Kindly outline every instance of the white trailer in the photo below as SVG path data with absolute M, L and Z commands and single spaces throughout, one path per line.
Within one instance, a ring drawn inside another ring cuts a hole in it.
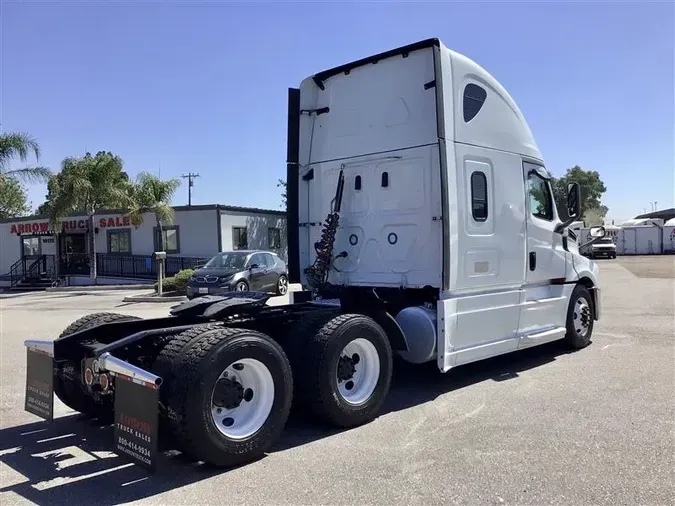
M 663 252 L 664 228 L 664 219 L 641 219 L 628 221 L 629 224 L 622 224 L 621 245 L 621 254 L 630 255 L 649 255 L 660 254 Z
M 430 39 L 315 74 L 289 90 L 287 184 L 290 282 L 302 282 L 306 289 L 285 306 L 265 306 L 268 295 L 239 292 L 204 297 L 174 307 L 169 317 L 150 320 L 114 315 L 90 315 L 77 321 L 55 341 L 29 341 L 26 410 L 49 419 L 52 381 L 58 396 L 75 409 L 96 415 L 115 412 L 117 450 L 150 467 L 156 451 L 157 416 L 171 442 L 190 457 L 220 466 L 237 465 L 259 457 L 273 445 L 286 422 L 292 402 L 313 419 L 335 426 L 354 427 L 376 418 L 390 388 L 394 352 L 412 363 L 433 362 L 443 372 L 467 363 L 561 339 L 573 350 L 589 345 L 601 308 L 597 265 L 579 254 L 577 242 L 569 239 L 567 227 L 581 216 L 579 185 L 569 185 L 566 205 L 571 219 L 564 223 L 559 219 L 543 157 L 519 108 L 501 84 L 478 64 Z M 597 228 L 592 235 L 601 238 L 605 229 Z

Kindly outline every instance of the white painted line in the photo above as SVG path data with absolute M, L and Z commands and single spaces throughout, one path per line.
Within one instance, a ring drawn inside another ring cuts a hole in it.
M 64 485 L 73 483 L 98 476 L 123 469 L 134 465 L 133 463 L 130 463 L 122 465 L 109 469 L 107 469 L 73 478 L 59 477 L 52 480 L 48 480 L 34 484 L 33 488 L 42 491 Z
M 67 434 L 50 438 L 39 440 L 38 439 L 37 443 L 42 443 L 57 440 L 66 438 L 71 437 L 77 435 L 74 433 L 69 433 L 71 434 Z

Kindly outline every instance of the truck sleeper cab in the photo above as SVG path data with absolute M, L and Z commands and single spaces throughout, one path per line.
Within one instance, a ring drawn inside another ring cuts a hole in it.
M 359 289 L 378 291 L 384 299 L 394 291 L 421 296 L 425 305 L 407 304 L 394 315 L 405 336 L 407 350 L 402 354 L 414 362 L 436 360 L 441 371 L 473 361 L 562 338 L 568 333 L 568 310 L 580 295 L 597 319 L 599 303 L 596 265 L 570 249 L 566 231 L 558 215 L 542 155 L 518 106 L 498 81 L 476 63 L 444 46 L 438 39 L 430 39 L 317 74 L 303 81 L 299 89 L 289 91 L 289 188 L 298 191 L 289 193 L 289 230 L 299 235 L 288 242 L 299 247 L 299 251 L 289 250 L 291 277 L 308 285 L 307 267 L 316 262 L 315 243 L 320 240 L 323 218 L 331 212 L 331 203 L 340 172 L 345 182 L 329 277 L 331 286 L 348 288 L 342 302 Z
M 544 162 L 521 112 L 503 87 L 478 64 L 446 48 L 438 39 L 430 39 L 318 73 L 289 90 L 287 174 L 289 282 L 303 284 L 304 291 L 291 293 L 291 304 L 268 306 L 269 294 L 243 291 L 208 295 L 175 306 L 166 318 L 143 319 L 115 313 L 95 313 L 76 320 L 55 341 L 27 341 L 26 411 L 51 421 L 54 395 L 73 410 L 114 422 L 115 451 L 152 470 L 163 442 L 193 458 L 224 468 L 252 461 L 270 449 L 284 428 L 291 406 L 318 421 L 337 427 L 355 427 L 376 418 L 390 388 L 394 352 L 413 364 L 435 361 L 442 372 L 463 364 L 562 338 L 576 350 L 588 345 L 600 310 L 597 265 L 579 254 L 578 241 L 568 238 L 567 227 L 581 215 L 579 185 L 570 185 L 566 206 L 570 219 L 560 221 Z M 603 228 L 592 230 L 594 240 L 603 236 Z

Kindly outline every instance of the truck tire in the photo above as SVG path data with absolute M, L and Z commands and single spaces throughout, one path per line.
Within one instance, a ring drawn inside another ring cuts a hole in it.
M 284 344 L 284 349 L 289 359 L 292 368 L 294 380 L 294 388 L 296 392 L 292 408 L 293 411 L 304 412 L 306 411 L 307 406 L 303 404 L 301 397 L 298 397 L 297 392 L 301 387 L 300 383 L 305 371 L 305 358 L 304 354 L 309 343 L 323 326 L 331 320 L 340 314 L 339 310 L 318 310 L 309 313 L 293 324 L 288 328 L 283 340 Z
M 567 314 L 566 326 L 567 330 L 564 340 L 567 345 L 573 349 L 580 349 L 590 345 L 594 322 L 594 309 L 592 296 L 589 291 L 585 286 L 578 284 L 574 289 L 571 296 Z
M 390 388 L 393 364 L 392 351 L 387 335 L 380 325 L 368 316 L 357 314 L 342 314 L 331 319 L 309 338 L 303 350 L 294 357 L 296 377 L 296 403 L 304 407 L 314 418 L 334 426 L 343 427 L 352 427 L 364 424 L 376 418 Z
M 172 433 L 178 444 L 191 457 L 217 467 L 232 467 L 253 461 L 263 455 L 278 438 L 284 427 L 288 417 L 292 400 L 293 384 L 290 364 L 282 348 L 266 335 L 251 329 L 224 328 L 203 334 L 186 352 L 182 360 L 175 362 L 175 387 L 169 400 L 169 407 L 177 416 L 170 421 Z
M 112 416 L 113 408 L 112 399 L 99 402 L 87 394 L 80 378 L 80 364 L 69 362 L 62 366 L 62 374 L 54 377 L 54 394 L 69 408 L 86 415 L 107 420 Z M 80 318 L 72 323 L 60 334 L 59 338 L 65 337 L 74 333 L 103 324 L 120 321 L 126 321 L 139 319 L 138 317 L 108 312 L 90 314 Z
M 168 342 L 158 354 L 150 369 L 152 373 L 162 378 L 162 383 L 160 389 L 160 411 L 163 416 L 171 417 L 173 414 L 168 411 L 167 406 L 168 400 L 173 391 L 174 385 L 174 370 L 180 370 L 179 363 L 187 349 L 191 346 L 191 344 L 208 332 L 224 328 L 220 324 L 204 324 L 171 336 Z

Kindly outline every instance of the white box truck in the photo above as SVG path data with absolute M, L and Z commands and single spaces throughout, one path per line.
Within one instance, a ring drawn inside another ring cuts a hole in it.
M 255 459 L 270 448 L 285 425 L 292 404 L 316 420 L 339 427 L 354 427 L 376 418 L 390 388 L 394 352 L 412 363 L 436 362 L 440 371 L 559 339 L 576 349 L 588 346 L 601 309 L 597 264 L 579 254 L 577 242 L 569 239 L 567 227 L 581 215 L 578 185 L 570 185 L 566 206 L 571 217 L 563 224 L 558 216 L 543 158 L 518 106 L 496 79 L 473 61 L 445 47 L 438 39 L 429 39 L 315 74 L 289 90 L 287 175 L 289 279 L 306 287 L 287 305 L 266 305 L 269 295 L 249 292 L 222 293 L 179 304 L 165 318 L 141 319 L 113 313 L 91 314 L 73 323 L 56 340 L 26 341 L 28 366 L 25 409 L 48 420 L 52 419 L 54 394 L 78 412 L 115 420 L 115 450 L 143 466 L 154 468 L 159 438 L 187 455 L 218 466 L 232 466 Z M 601 238 L 605 230 L 598 227 L 591 235 Z

